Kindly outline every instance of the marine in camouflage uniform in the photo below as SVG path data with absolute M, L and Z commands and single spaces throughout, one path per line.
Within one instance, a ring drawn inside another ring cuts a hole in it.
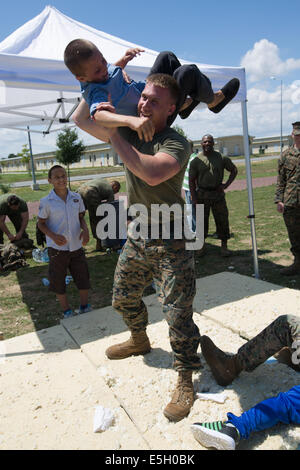
M 179 173 L 157 186 L 151 187 L 137 177 L 125 167 L 128 196 L 129 209 L 136 204 L 142 204 L 147 210 L 147 215 L 143 222 L 147 229 L 149 238 L 144 239 L 142 235 L 137 239 L 133 236 L 133 232 L 129 226 L 127 241 L 120 255 L 115 274 L 113 293 L 113 307 L 122 315 L 125 322 L 131 332 L 136 333 L 145 331 L 148 323 L 148 314 L 142 299 L 144 289 L 154 280 L 169 328 L 170 341 L 174 355 L 174 367 L 177 371 L 198 369 L 201 365 L 197 352 L 200 337 L 198 328 L 193 321 L 193 311 L 192 306 L 195 293 L 195 280 L 193 251 L 185 249 L 186 239 L 175 239 L 174 230 L 174 220 L 171 224 L 170 239 L 160 238 L 155 239 L 151 238 L 151 224 L 153 220 L 151 216 L 151 204 L 171 206 L 176 203 L 182 208 L 182 221 L 184 202 L 181 196 L 181 187 L 190 151 L 190 146 L 186 139 L 167 127 L 165 131 L 154 137 L 152 142 L 148 143 L 139 140 L 136 133 L 127 129 L 122 129 L 122 136 L 141 152 L 149 154 L 154 153 L 168 153 L 178 160 L 181 166 Z M 160 236 L 162 236 L 162 229 L 161 220 L 157 219 Z
M 227 257 L 230 253 L 227 248 L 227 241 L 230 237 L 229 222 L 229 215 L 224 190 L 230 185 L 237 175 L 237 168 L 228 157 L 224 157 L 218 152 L 214 151 L 214 140 L 211 135 L 207 135 L 202 138 L 203 152 L 199 154 L 190 164 L 189 177 L 190 190 L 193 204 L 204 204 L 204 238 L 208 236 L 210 210 L 212 212 L 215 220 L 218 237 L 221 241 L 221 254 Z M 224 170 L 230 172 L 227 182 L 223 184 Z M 205 250 L 205 245 L 201 250 L 200 254 L 204 254 Z
M 210 338 L 206 336 L 201 336 L 201 344 L 202 352 L 215 378 L 219 384 L 224 386 L 229 384 L 238 376 L 241 371 L 251 372 L 270 357 L 275 356 L 279 362 L 283 362 L 297 371 L 300 371 L 300 352 L 298 353 L 300 346 L 300 317 L 292 315 L 282 315 L 274 321 L 255 337 L 242 346 L 235 355 L 229 355 L 217 348 Z
M 10 241 L 19 240 L 23 238 L 30 238 L 26 232 L 26 228 L 28 224 L 29 217 L 29 213 L 27 203 L 23 200 L 17 196 L 13 194 L 5 194 L 0 196 L 0 244 L 4 244 L 4 234 L 5 232 Z M 5 220 L 6 217 L 8 217 L 12 223 L 16 231 L 16 236 L 13 236 L 6 225 Z
M 292 135 L 294 142 L 294 146 L 284 151 L 278 163 L 278 174 L 275 201 L 278 211 L 283 214 L 284 220 L 286 225 L 291 246 L 291 251 L 295 258 L 292 265 L 281 270 L 282 275 L 292 275 L 300 273 L 300 122 L 294 122 Z
M 110 182 L 102 178 L 96 178 L 78 187 L 78 192 L 81 196 L 83 200 L 85 207 L 88 211 L 91 230 L 93 236 L 97 241 L 96 250 L 101 249 L 101 241 L 97 238 L 96 228 L 99 221 L 102 218 L 98 216 L 97 217 L 96 212 L 99 205 L 105 202 L 112 202 L 114 199 L 114 195 L 120 190 L 120 185 L 118 181 L 114 181 Z

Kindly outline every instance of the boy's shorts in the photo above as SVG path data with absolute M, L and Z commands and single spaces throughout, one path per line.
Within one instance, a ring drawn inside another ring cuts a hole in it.
M 71 252 L 69 251 L 57 250 L 48 246 L 49 264 L 49 282 L 50 280 L 49 290 L 61 295 L 65 294 L 66 290 L 65 278 L 67 274 L 67 270 L 69 270 L 78 289 L 81 290 L 85 290 L 90 288 L 89 274 L 87 262 L 83 248 Z

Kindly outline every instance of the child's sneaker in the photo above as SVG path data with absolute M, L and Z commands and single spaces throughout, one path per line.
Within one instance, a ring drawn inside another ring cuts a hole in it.
M 191 427 L 192 432 L 196 440 L 202 445 L 206 447 L 211 447 L 215 448 L 219 450 L 235 450 L 236 446 L 239 441 L 239 431 L 233 424 L 220 421 L 214 421 L 216 422 L 196 423 L 192 424 Z
M 70 309 L 66 310 L 63 314 L 64 315 L 64 319 L 66 319 L 74 316 L 74 313 L 72 309 Z
M 82 314 L 92 311 L 92 308 L 90 304 L 85 305 L 87 306 L 82 306 L 80 305 L 79 309 L 75 310 L 76 314 Z

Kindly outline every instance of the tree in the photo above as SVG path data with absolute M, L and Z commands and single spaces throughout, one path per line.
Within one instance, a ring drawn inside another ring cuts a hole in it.
M 30 151 L 26 143 L 22 147 L 22 151 L 16 155 L 20 157 L 21 157 L 21 162 L 26 164 L 27 169 L 29 175 L 31 175 L 30 162 L 31 162 Z
M 78 135 L 76 129 L 65 128 L 62 132 L 59 133 L 56 142 L 58 149 L 56 152 L 56 157 L 59 162 L 67 166 L 67 170 L 69 185 L 69 187 L 71 190 L 70 179 L 69 165 L 76 162 L 80 162 L 81 155 L 85 149 L 83 142 L 78 140 Z
M 7 158 L 10 159 L 11 158 L 15 158 L 19 156 L 12 153 L 10 153 Z
M 184 131 L 180 126 L 176 125 L 175 125 L 171 127 L 181 135 L 185 137 L 187 140 L 188 138 L 188 137 Z

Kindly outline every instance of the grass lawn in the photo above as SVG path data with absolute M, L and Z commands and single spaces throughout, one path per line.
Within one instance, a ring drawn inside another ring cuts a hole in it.
M 124 168 L 120 166 L 110 166 L 106 167 L 82 168 L 74 169 L 70 169 L 70 176 L 84 175 L 97 174 L 109 173 L 121 171 L 124 171 Z M 32 181 L 32 176 L 27 173 L 23 172 L 22 173 L 4 174 L 6 173 L 0 174 L 0 183 L 8 184 L 18 182 L 28 181 Z M 39 171 L 35 173 L 36 179 L 47 179 L 48 175 L 48 171 Z
M 49 327 L 58 324 L 61 318 L 61 311 L 53 293 L 48 292 L 47 288 L 42 284 L 42 278 L 47 276 L 48 265 L 34 262 L 32 258 L 28 258 L 29 266 L 14 272 L 0 273 L 0 329 L 6 338 Z M 287 233 L 282 217 L 277 211 L 273 202 L 275 186 L 253 189 L 254 197 L 256 233 L 259 259 L 260 278 L 285 287 L 300 289 L 300 276 L 286 277 L 280 276 L 279 271 L 280 267 L 290 264 L 292 260 Z M 229 240 L 228 247 L 234 252 L 231 258 L 222 258 L 220 254 L 220 241 L 207 237 L 208 251 L 204 257 L 199 257 L 195 251 L 196 278 L 199 278 L 226 271 L 234 272 L 249 276 L 253 275 L 253 259 L 250 228 L 247 191 L 230 191 L 226 196 L 229 209 L 231 231 L 234 236 Z M 114 252 L 110 254 L 95 252 L 95 242 L 92 237 L 86 248 L 92 286 L 90 293 L 90 301 L 94 308 L 100 308 L 111 304 L 111 298 L 114 272 L 118 257 Z M 78 293 L 72 281 L 67 288 L 71 306 L 76 309 L 78 305 Z M 47 194 L 49 189 L 45 187 L 39 191 L 34 191 L 24 188 L 17 190 L 18 194 L 23 195 L 22 191 L 29 191 L 35 195 L 39 192 L 39 198 Z M 36 217 L 29 223 L 28 232 L 35 241 L 35 231 Z M 211 217 L 210 235 L 215 232 L 215 225 Z M 125 183 L 122 183 L 121 191 L 125 191 Z

